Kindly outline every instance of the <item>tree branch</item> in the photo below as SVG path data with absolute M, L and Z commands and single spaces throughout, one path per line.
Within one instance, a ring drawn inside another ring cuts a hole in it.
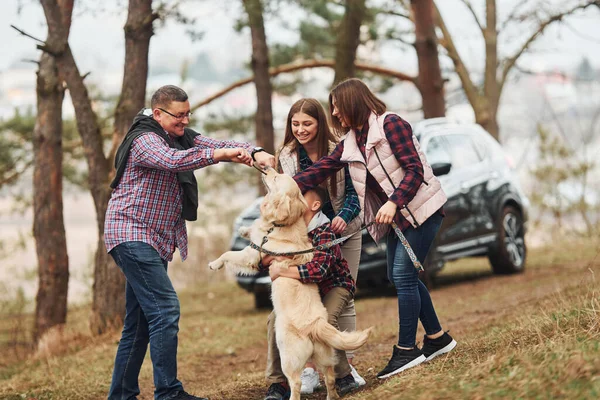
M 479 97 L 478 90 L 471 80 L 469 73 L 458 52 L 451 35 L 441 15 L 437 6 L 434 1 L 434 8 L 436 23 L 442 32 L 443 38 L 440 39 L 439 43 L 446 49 L 448 57 L 450 57 L 453 62 L 455 69 L 463 86 L 466 95 L 470 103 L 474 108 L 478 101 Z
M 29 161 L 21 168 L 21 170 L 20 171 L 16 171 L 11 175 L 1 180 L 0 181 L 0 187 L 4 186 L 4 185 L 12 183 L 28 170 L 33 164 L 33 159 Z
M 380 9 L 376 11 L 378 14 L 382 14 L 394 16 L 399 17 L 412 21 L 411 16 L 408 14 L 401 13 L 396 11 L 383 9 Z
M 45 42 L 27 33 L 22 30 L 11 24 L 10 26 L 24 36 L 28 37 L 42 44 L 45 44 Z
M 509 23 L 513 21 L 522 22 L 524 18 L 525 18 L 523 14 L 519 15 L 517 15 L 519 12 L 527 3 L 526 1 L 521 1 L 516 5 L 508 16 L 503 22 L 499 30 L 499 32 L 504 32 Z
M 593 0 L 576 6 L 572 8 L 556 14 L 552 15 L 540 23 L 537 29 L 533 32 L 516 52 L 514 55 L 506 59 L 504 65 L 500 82 L 500 88 L 502 88 L 508 75 L 518 59 L 529 47 L 544 31 L 549 25 L 555 22 L 560 21 L 565 17 L 574 13 L 580 10 L 583 10 L 590 6 L 596 5 L 596 6 L 600 7 L 600 0 Z
M 484 28 L 481 23 L 473 7 L 473 6 L 469 0 L 461 0 L 469 10 L 471 13 L 480 30 L 483 34 L 484 31 Z
M 334 68 L 335 64 L 334 60 L 308 60 L 310 61 L 297 62 L 274 67 L 269 69 L 269 75 L 273 77 L 283 73 L 289 73 L 304 69 L 324 67 Z M 373 65 L 356 62 L 355 67 L 360 70 L 372 72 L 378 74 L 390 76 L 398 79 L 402 81 L 408 81 L 416 84 L 416 77 L 410 76 L 401 72 Z M 204 106 L 237 88 L 253 82 L 254 77 L 249 77 L 233 83 L 205 99 L 197 103 L 191 107 L 192 111 Z

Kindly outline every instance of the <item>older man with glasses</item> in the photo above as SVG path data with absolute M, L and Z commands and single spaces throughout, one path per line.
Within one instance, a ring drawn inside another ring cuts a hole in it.
M 115 162 L 117 173 L 111 185 L 113 190 L 106 214 L 104 239 L 106 248 L 126 277 L 126 313 L 122 335 L 117 351 L 110 390 L 108 396 L 109 400 L 135 399 L 140 393 L 138 377 L 149 344 L 154 373 L 155 399 L 202 399 L 184 391 L 182 383 L 177 379 L 177 340 L 180 311 L 177 295 L 167 274 L 167 265 L 177 247 L 183 260 L 187 258 L 187 236 L 185 220 L 197 220 L 198 190 L 193 171 L 223 161 L 274 166 L 274 157 L 261 149 L 246 143 L 210 139 L 187 128 L 191 114 L 187 93 L 180 88 L 170 85 L 159 88 L 153 95 L 151 101 L 151 113 L 144 109 L 138 114 L 117 152 Z

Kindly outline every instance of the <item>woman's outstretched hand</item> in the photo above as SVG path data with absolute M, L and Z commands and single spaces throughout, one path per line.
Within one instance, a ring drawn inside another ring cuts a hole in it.
M 275 158 L 274 156 L 266 152 L 262 151 L 260 152 L 256 152 L 254 155 L 255 159 L 255 163 L 264 168 L 264 167 L 268 166 L 274 168 L 276 167 Z

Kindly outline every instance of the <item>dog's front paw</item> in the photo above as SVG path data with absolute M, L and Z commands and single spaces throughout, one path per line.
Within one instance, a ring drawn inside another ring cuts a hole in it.
M 211 270 L 218 270 L 222 268 L 223 268 L 224 264 L 221 260 L 217 259 L 217 260 L 210 262 L 208 265 Z

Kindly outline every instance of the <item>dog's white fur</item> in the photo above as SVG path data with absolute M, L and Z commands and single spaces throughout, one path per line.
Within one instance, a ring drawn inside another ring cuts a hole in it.
M 323 373 L 329 400 L 338 399 L 333 368 L 336 363 L 335 349 L 346 350 L 354 350 L 362 346 L 368 339 L 372 329 L 352 332 L 340 332 L 328 322 L 328 314 L 321 300 L 317 284 L 305 284 L 296 279 L 280 277 L 272 283 L 271 296 L 276 317 L 275 328 L 277 343 L 280 353 L 282 369 L 288 380 L 291 390 L 290 400 L 299 400 L 301 384 L 300 375 L 307 361 L 311 359 Z M 273 169 L 268 169 L 267 174 L 263 176 L 263 181 L 269 191 L 261 204 L 261 217 L 255 221 L 250 228 L 240 228 L 240 234 L 250 238 L 255 244 L 260 245 L 266 235 L 268 239 L 263 248 L 278 253 L 296 251 L 311 248 L 312 244 L 308 237 L 306 224 L 303 217 L 307 204 L 294 180 L 287 175 L 279 174 Z M 208 265 L 212 269 L 219 269 L 224 266 L 236 273 L 253 274 L 257 272 L 260 259 L 260 253 L 249 246 L 240 251 L 229 251 Z M 312 252 L 294 256 L 283 261 L 272 261 L 282 266 L 297 266 L 312 261 Z M 273 227 L 273 222 L 282 227 L 276 227 L 268 234 L 269 229 Z

